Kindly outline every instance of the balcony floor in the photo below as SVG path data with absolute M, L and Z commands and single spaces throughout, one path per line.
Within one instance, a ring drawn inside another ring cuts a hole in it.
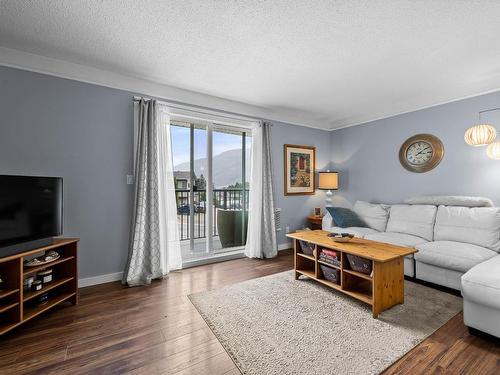
M 243 253 L 244 249 L 244 246 L 227 248 L 223 248 L 219 238 L 219 236 L 213 236 L 213 245 L 214 251 L 210 253 L 206 253 L 206 239 L 204 238 L 194 239 L 194 249 L 191 251 L 189 247 L 191 242 L 188 240 L 181 241 L 181 245 L 182 257 L 183 263 L 187 263 L 206 259 L 210 259 L 221 255 L 228 254 L 234 254 Z

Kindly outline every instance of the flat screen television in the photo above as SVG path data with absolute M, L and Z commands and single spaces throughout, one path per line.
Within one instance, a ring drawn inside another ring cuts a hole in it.
M 63 179 L 58 177 L 47 177 L 0 175 L 0 257 L 3 257 L 52 243 L 52 237 L 62 235 L 63 209 Z

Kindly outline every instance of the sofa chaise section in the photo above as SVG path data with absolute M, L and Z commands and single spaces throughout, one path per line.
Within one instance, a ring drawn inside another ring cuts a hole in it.
M 500 338 L 500 257 L 498 255 L 484 262 L 479 264 L 471 269 L 462 276 L 461 283 L 464 307 L 464 322 L 466 326 L 495 336 Z
M 462 275 L 477 265 L 488 260 L 497 255 L 500 248 L 500 208 L 486 207 L 476 208 L 448 206 L 439 206 L 434 227 L 434 241 L 416 246 L 417 252 L 414 257 L 416 265 L 416 278 L 455 289 L 460 290 Z

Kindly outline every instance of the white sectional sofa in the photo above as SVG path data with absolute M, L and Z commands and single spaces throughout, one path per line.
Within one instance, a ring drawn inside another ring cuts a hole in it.
M 416 248 L 418 252 L 404 259 L 405 275 L 436 284 L 462 291 L 464 299 L 464 319 L 466 326 L 500 337 L 500 208 L 492 206 L 491 200 L 462 197 L 421 197 L 408 200 L 411 204 L 373 204 L 357 200 L 352 209 L 368 226 L 343 228 L 335 226 L 329 213 L 324 216 L 322 224 L 323 230 L 334 232 L 346 232 L 362 238 L 403 246 Z M 483 207 L 470 207 L 478 204 Z
M 381 242 L 416 248 L 418 252 L 413 256 L 405 258 L 405 275 L 458 290 L 461 290 L 461 277 L 473 267 L 498 255 L 500 248 L 500 207 L 474 207 L 421 204 L 397 204 L 393 205 L 373 204 L 357 200 L 352 209 L 368 226 L 343 228 L 335 226 L 330 215 L 324 215 L 322 229 L 333 232 L 347 232 L 359 237 Z M 465 200 L 457 200 L 459 202 L 470 203 Z

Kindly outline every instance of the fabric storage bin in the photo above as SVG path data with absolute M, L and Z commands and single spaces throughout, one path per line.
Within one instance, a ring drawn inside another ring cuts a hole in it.
M 329 281 L 333 282 L 337 284 L 340 284 L 340 270 L 336 269 L 320 264 L 320 267 L 322 271 L 324 278 Z
M 350 266 L 352 270 L 365 274 L 369 275 L 372 271 L 372 261 L 369 259 L 364 258 L 350 254 L 346 254 Z
M 302 252 L 307 255 L 311 255 L 312 257 L 315 248 L 315 244 L 304 241 L 299 241 Z

